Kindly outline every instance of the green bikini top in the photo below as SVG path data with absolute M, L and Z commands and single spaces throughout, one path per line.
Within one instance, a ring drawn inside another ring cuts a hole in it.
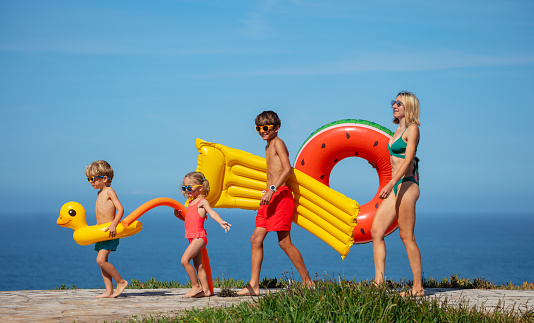
M 388 142 L 388 148 L 390 155 L 404 159 L 405 159 L 405 155 L 404 155 L 406 150 L 407 144 L 402 138 L 402 137 L 404 133 L 408 128 L 411 124 L 406 127 L 406 128 L 398 139 L 390 146 Z M 416 175 L 417 173 L 417 179 L 419 182 L 419 178 L 418 165 L 419 159 L 416 157 L 414 157 L 414 165 L 413 174 Z M 417 145 L 415 150 L 417 151 Z
M 406 150 L 407 144 L 402 138 L 402 137 L 404 133 L 408 128 L 411 124 L 406 127 L 406 128 L 398 139 L 390 146 L 388 142 L 388 148 L 390 155 L 400 158 L 405 159 L 405 155 L 404 155 Z M 417 152 L 417 148 L 416 146 L 416 150 Z

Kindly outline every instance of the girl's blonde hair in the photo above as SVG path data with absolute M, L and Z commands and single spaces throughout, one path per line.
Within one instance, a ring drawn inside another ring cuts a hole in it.
M 199 172 L 191 172 L 186 175 L 185 175 L 184 179 L 188 178 L 193 181 L 196 185 L 202 185 L 202 192 L 205 197 L 209 194 L 210 188 L 209 182 L 205 177 L 203 173 Z M 186 192 L 182 192 L 185 198 L 186 196 Z M 181 185 L 184 185 L 183 181 Z
M 401 91 L 403 92 L 399 92 L 397 96 L 400 96 L 403 104 L 405 108 L 405 120 L 406 126 L 411 125 L 409 124 L 415 123 L 420 127 L 419 115 L 420 111 L 419 106 L 419 101 L 417 97 L 411 92 L 405 91 Z M 395 124 L 399 124 L 399 119 L 394 118 L 393 123 Z

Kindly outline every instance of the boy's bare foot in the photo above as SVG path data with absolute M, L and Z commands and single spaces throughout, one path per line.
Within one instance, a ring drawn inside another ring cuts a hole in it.
M 423 297 L 424 295 L 424 289 L 420 289 L 419 291 L 415 291 L 412 289 L 413 290 L 404 291 L 406 292 L 401 292 L 400 295 L 402 297 Z
M 112 296 L 113 292 L 109 292 L 105 291 L 107 292 L 101 294 L 94 297 L 95 299 L 102 298 L 110 298 Z
M 209 292 L 207 293 L 202 290 L 201 290 L 196 294 L 191 297 L 194 298 L 199 298 L 208 297 L 212 295 Z
M 201 288 L 195 289 L 197 288 L 192 288 L 183 296 L 188 297 L 193 297 L 199 293 L 203 291 L 202 290 Z
M 315 285 L 313 281 L 309 275 L 309 273 L 305 278 L 305 282 L 308 288 L 312 290 L 316 289 L 315 288 Z
M 256 291 L 249 283 L 246 287 L 235 293 L 239 296 L 259 296 L 259 286 Z
M 119 284 L 118 282 L 117 284 L 116 292 L 109 297 L 114 298 L 120 295 L 128 285 L 128 283 L 125 279 L 124 282 Z

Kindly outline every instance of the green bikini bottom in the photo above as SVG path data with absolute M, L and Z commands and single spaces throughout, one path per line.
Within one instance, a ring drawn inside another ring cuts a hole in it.
M 401 183 L 408 182 L 413 182 L 417 184 L 419 187 L 419 184 L 415 178 L 414 176 L 408 176 L 410 177 L 405 177 L 401 179 L 394 185 L 393 190 L 396 197 L 397 195 L 397 191 L 398 187 Z

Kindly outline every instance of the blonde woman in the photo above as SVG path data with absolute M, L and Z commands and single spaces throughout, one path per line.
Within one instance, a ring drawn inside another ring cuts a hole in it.
M 422 284 L 422 272 L 420 251 L 415 240 L 414 231 L 416 216 L 416 203 L 420 194 L 419 185 L 418 162 L 416 154 L 420 136 L 419 125 L 419 100 L 412 92 L 400 92 L 391 103 L 394 118 L 393 122 L 398 126 L 388 145 L 392 170 L 392 180 L 385 185 L 379 194 L 380 198 L 384 200 L 379 207 L 375 215 L 371 229 L 375 270 L 374 284 L 379 285 L 384 283 L 385 275 L 386 246 L 384 241 L 385 233 L 389 226 L 397 219 L 400 237 L 405 246 L 413 277 L 413 285 L 411 290 L 402 293 L 403 296 L 424 296 L 424 290 Z

